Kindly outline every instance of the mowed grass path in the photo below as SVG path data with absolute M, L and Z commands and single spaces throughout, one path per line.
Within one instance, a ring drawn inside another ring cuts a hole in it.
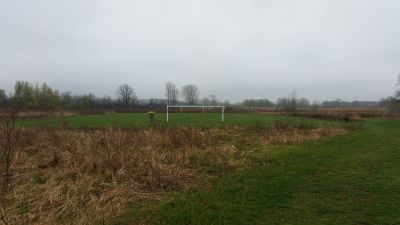
M 271 124 L 277 120 L 282 120 L 295 123 L 302 122 L 306 122 L 316 126 L 320 126 L 322 122 L 320 120 L 295 117 L 273 116 L 255 114 L 233 113 L 225 113 L 225 122 L 221 122 L 221 113 L 170 113 L 170 121 L 168 124 L 173 125 L 181 124 L 186 125 L 190 124 L 202 126 L 240 125 Z M 111 114 L 97 115 L 83 115 L 64 117 L 55 117 L 43 119 L 31 120 L 26 120 L 22 122 L 23 126 L 40 126 L 57 127 L 61 124 L 66 124 L 72 127 L 119 127 L 142 126 L 148 126 L 150 123 L 147 113 L 109 113 Z M 166 120 L 166 113 L 156 113 L 155 118 L 155 124 L 167 124 Z
M 207 188 L 201 191 L 178 194 L 169 202 L 163 205 L 160 210 L 150 216 L 156 219 L 156 224 L 193 225 L 207 225 L 285 224 L 301 225 L 328 224 L 388 224 L 400 224 L 400 120 L 369 120 L 365 125 L 365 129 L 341 137 L 293 146 L 265 148 L 259 150 L 251 156 L 252 165 L 249 170 L 218 178 L 211 188 Z

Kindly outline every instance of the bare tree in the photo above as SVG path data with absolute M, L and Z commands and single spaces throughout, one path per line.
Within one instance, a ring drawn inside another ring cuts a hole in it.
M 204 106 L 210 106 L 211 104 L 211 102 L 209 98 L 205 97 L 200 100 L 200 104 Z
M 297 98 L 297 94 L 296 90 L 293 90 L 291 94 L 287 97 L 283 98 L 278 98 L 276 104 L 277 109 L 279 109 L 283 110 L 287 112 L 292 112 L 296 111 L 299 101 Z
M 7 205 L 8 201 L 8 197 L 11 187 L 11 181 L 12 175 L 11 166 L 16 152 L 20 137 L 20 129 L 16 125 L 18 117 L 18 109 L 9 109 L 9 110 L 1 112 L 0 117 L 0 221 L 4 224 L 9 224 L 6 213 Z
M 179 92 L 179 91 L 174 83 L 170 82 L 166 82 L 166 93 L 165 95 L 167 99 L 167 104 L 170 105 L 176 105 L 178 100 Z
M 397 89 L 393 97 L 389 97 L 387 100 L 388 103 L 387 106 L 390 113 L 396 113 L 394 114 L 400 113 L 400 75 L 398 77 L 398 81 L 396 85 L 397 86 L 399 86 L 399 87 L 398 91 Z
M 218 105 L 218 101 L 216 95 L 210 95 L 210 105 L 214 106 Z
M 199 91 L 197 86 L 192 84 L 189 84 L 182 87 L 182 89 L 181 94 L 186 103 L 190 105 L 194 105 L 198 102 L 199 98 Z
M 314 100 L 312 104 L 311 105 L 312 110 L 317 111 L 321 104 L 318 100 Z
M 0 107 L 4 106 L 6 105 L 7 97 L 7 96 L 4 90 L 2 89 L 0 89 Z
M 121 86 L 120 84 L 117 94 L 121 102 L 126 106 L 127 106 L 136 101 L 137 98 L 134 91 L 132 87 L 127 84 L 122 84 Z
M 400 100 L 400 88 L 397 90 L 396 89 L 395 98 L 396 98 Z M 400 87 L 400 74 L 399 73 L 398 79 L 398 83 L 395 85 L 398 86 Z
M 289 98 L 290 100 L 290 107 L 291 111 L 296 111 L 298 103 L 297 95 L 297 91 L 294 89 L 291 94 Z
M 297 106 L 300 108 L 304 108 L 302 109 L 307 108 L 310 106 L 310 103 L 308 99 L 304 98 L 301 98 L 297 100 Z

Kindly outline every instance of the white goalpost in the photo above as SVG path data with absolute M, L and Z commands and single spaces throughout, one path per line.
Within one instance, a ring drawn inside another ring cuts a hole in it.
M 181 114 L 183 112 L 183 108 L 202 108 L 202 113 L 205 113 L 205 109 L 208 108 L 220 108 L 221 110 L 221 121 L 224 122 L 224 116 L 225 106 L 183 106 L 171 106 L 167 105 L 166 121 L 169 122 L 169 109 L 172 108 L 180 108 L 180 110 Z

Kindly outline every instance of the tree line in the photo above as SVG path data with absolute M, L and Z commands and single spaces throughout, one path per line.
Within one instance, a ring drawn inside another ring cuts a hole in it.
M 398 88 L 395 92 L 394 96 L 390 97 L 384 98 L 381 100 L 382 104 L 388 108 L 390 112 L 396 113 L 400 113 L 400 75 L 398 75 L 398 78 L 396 86 L 398 87 Z
M 165 82 L 165 94 L 164 98 L 139 99 L 136 94 L 132 86 L 125 84 L 120 85 L 117 89 L 115 99 L 108 96 L 98 97 L 91 93 L 80 95 L 74 95 L 67 91 L 62 93 L 44 83 L 40 85 L 34 85 L 26 81 L 17 81 L 15 85 L 12 93 L 8 94 L 2 89 L 0 89 L 0 107 L 11 106 L 26 109 L 55 110 L 53 109 L 78 109 L 120 107 L 163 107 L 167 105 L 199 105 L 212 106 L 221 105 L 230 106 L 230 101 L 219 101 L 215 95 L 211 95 L 207 97 L 200 98 L 200 92 L 198 86 L 191 84 L 184 85 L 179 89 L 174 82 Z M 254 107 L 273 107 L 279 110 L 290 111 L 294 111 L 298 109 L 316 108 L 321 107 L 325 108 L 358 107 L 387 107 L 394 112 L 400 112 L 400 88 L 399 88 L 392 97 L 384 98 L 377 102 L 373 101 L 345 101 L 338 99 L 331 101 L 314 101 L 311 103 L 307 98 L 298 97 L 295 90 L 287 97 L 278 98 L 275 103 L 266 98 L 252 99 L 247 99 L 239 103 L 233 104 L 233 106 Z M 400 87 L 400 78 L 399 74 L 397 86 Z
M 180 91 L 175 84 L 171 82 L 166 82 L 165 89 L 165 98 L 161 98 L 139 99 L 136 94 L 132 86 L 125 84 L 120 85 L 117 89 L 116 94 L 116 99 L 109 96 L 98 97 L 91 93 L 80 95 L 73 95 L 69 91 L 61 93 L 60 91 L 52 88 L 45 83 L 38 85 L 34 85 L 26 81 L 17 81 L 12 92 L 8 94 L 2 89 L 0 89 L 0 107 L 10 106 L 22 109 L 29 109 L 52 110 L 61 108 L 64 109 L 81 109 L 96 108 L 119 107 L 137 107 L 142 106 L 159 107 L 169 105 L 185 104 L 190 105 L 228 105 L 229 101 L 219 102 L 214 94 L 209 97 L 200 98 L 199 88 L 195 85 L 191 84 L 184 85 Z

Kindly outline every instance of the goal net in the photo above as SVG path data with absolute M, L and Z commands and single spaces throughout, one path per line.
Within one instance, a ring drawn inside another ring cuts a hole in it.
M 225 106 L 188 106 L 182 105 L 184 106 L 167 106 L 166 121 L 169 122 L 170 110 L 171 108 L 180 109 L 181 114 L 183 111 L 183 109 L 191 108 L 196 109 L 201 109 L 203 114 L 204 112 L 205 114 L 205 110 L 211 108 L 220 109 L 221 111 L 221 121 L 224 122 L 225 118 L 224 112 L 225 110 Z

